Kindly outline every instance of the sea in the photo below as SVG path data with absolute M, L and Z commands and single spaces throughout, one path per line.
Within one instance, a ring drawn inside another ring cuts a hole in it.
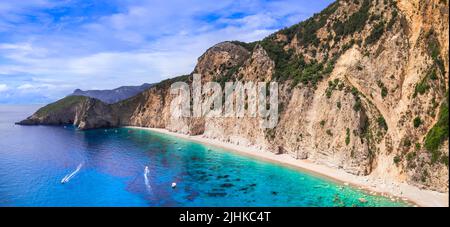
M 57 126 L 21 126 L 13 124 L 30 115 L 41 106 L 35 105 L 0 105 L 0 206 L 7 207 L 83 207 L 87 206 L 128 207 L 197 207 L 201 206 L 214 207 L 264 207 L 268 206 L 287 207 L 348 207 L 357 206 L 380 207 L 409 206 L 413 205 L 402 201 L 394 201 L 386 197 L 370 195 L 368 192 L 290 167 L 242 155 L 219 148 L 144 129 L 126 128 L 99 129 L 82 131 L 71 125 Z

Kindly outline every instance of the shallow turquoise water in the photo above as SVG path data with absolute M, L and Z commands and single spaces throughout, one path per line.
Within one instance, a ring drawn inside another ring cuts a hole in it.
M 33 112 L 37 107 L 11 106 L 0 106 L 0 206 L 404 206 L 408 204 L 391 202 L 388 198 L 369 195 L 354 188 L 348 187 L 287 167 L 243 156 L 220 149 L 161 134 L 139 129 L 119 129 L 80 131 L 72 127 L 30 126 L 14 126 L 13 122 L 21 119 Z M 365 198 L 367 203 L 360 203 L 358 198 Z M 172 189 L 171 182 L 177 182 L 177 187 Z M 69 178 L 65 184 L 60 183 L 63 178 Z M 144 173 L 147 165 L 148 171 Z

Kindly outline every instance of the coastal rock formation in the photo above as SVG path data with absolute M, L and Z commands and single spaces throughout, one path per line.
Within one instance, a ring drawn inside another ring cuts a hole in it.
M 320 13 L 305 21 L 277 32 L 260 41 L 249 43 L 235 41 L 219 43 L 205 52 L 199 59 L 193 72 L 202 74 L 202 82 L 216 81 L 222 84 L 227 81 L 279 81 L 279 124 L 273 129 L 259 128 L 260 119 L 246 116 L 241 118 L 173 118 L 170 112 L 170 106 L 174 96 L 169 92 L 170 84 L 179 81 L 192 83 L 192 74 L 166 80 L 129 99 L 109 105 L 90 98 L 64 99 L 43 108 L 21 124 L 54 124 L 73 123 L 82 129 L 123 126 L 135 126 L 165 128 L 174 132 L 207 137 L 231 143 L 253 147 L 277 153 L 286 153 L 297 159 L 306 159 L 358 175 L 366 175 L 379 179 L 390 179 L 448 193 L 448 90 L 449 46 L 448 1 L 436 0 L 387 0 L 383 1 L 355 0 L 340 0 L 332 4 Z
M 75 124 L 81 129 L 90 129 L 104 127 L 112 127 L 119 126 L 118 118 L 117 117 L 112 110 L 110 106 L 97 99 L 81 96 L 69 96 L 56 102 L 48 105 L 40 109 L 34 114 L 26 119 L 17 123 L 23 125 L 39 125 L 37 124 L 50 125 Z

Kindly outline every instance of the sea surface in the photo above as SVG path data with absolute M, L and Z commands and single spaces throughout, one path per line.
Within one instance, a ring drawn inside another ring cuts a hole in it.
M 388 198 L 370 195 L 363 191 L 291 168 L 241 155 L 231 152 L 167 135 L 140 129 L 131 129 L 127 128 L 80 131 L 72 126 L 18 126 L 13 123 L 21 120 L 34 112 L 39 106 L 10 106 L 0 105 L 0 206 L 313 206 L 409 206 L 401 202 L 393 202 Z M 367 202 L 361 202 L 359 198 L 364 198 Z M 176 183 L 176 187 L 172 189 L 172 183 Z

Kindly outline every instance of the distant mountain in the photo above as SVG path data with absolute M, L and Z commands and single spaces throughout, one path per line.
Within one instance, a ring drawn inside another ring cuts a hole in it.
M 77 89 L 69 96 L 84 96 L 98 99 L 106 103 L 110 104 L 118 102 L 124 100 L 137 94 L 138 94 L 154 85 L 152 84 L 145 83 L 139 86 L 124 86 L 111 90 L 89 90 L 85 91 L 78 89 Z

